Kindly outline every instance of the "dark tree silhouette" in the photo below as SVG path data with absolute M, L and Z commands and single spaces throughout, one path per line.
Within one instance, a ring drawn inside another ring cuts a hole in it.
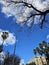
M 2 36 L 3 40 L 7 39 L 8 35 L 8 32 L 2 32 Z
M 3 47 L 4 46 L 0 45 L 0 54 L 3 50 Z
M 19 65 L 20 63 L 20 58 L 19 57 L 15 55 L 16 56 L 12 55 L 10 55 L 6 57 L 4 61 L 4 64 L 2 65 Z M 14 59 L 14 64 L 13 61 L 13 57 Z
M 36 65 L 35 62 L 31 62 L 33 63 L 25 64 L 28 65 Z

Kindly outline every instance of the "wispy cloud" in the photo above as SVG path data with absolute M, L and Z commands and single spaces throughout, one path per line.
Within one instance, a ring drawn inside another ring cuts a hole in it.
M 49 42 L 49 33 L 46 38 L 46 41 Z
M 0 46 L 3 42 L 4 45 L 11 44 L 11 45 L 15 43 L 16 43 L 16 39 L 14 35 L 12 34 L 14 33 L 9 33 L 11 32 L 7 31 L 0 29 Z M 7 39 L 4 40 L 4 44 L 3 41 L 2 36 L 1 36 L 3 32 L 8 32 L 8 35 Z
M 49 35 L 47 35 L 47 39 L 49 39 Z

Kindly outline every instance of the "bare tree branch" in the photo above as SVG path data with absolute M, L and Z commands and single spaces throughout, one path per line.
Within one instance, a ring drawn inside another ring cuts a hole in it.
M 25 22 L 25 23 L 28 23 L 27 21 L 29 21 L 29 19 L 31 19 L 32 18 L 32 23 L 31 23 L 31 27 L 34 24 L 34 19 L 36 16 L 40 16 L 40 20 L 39 20 L 41 25 L 40 26 L 41 29 L 43 27 L 43 23 L 46 22 L 46 16 L 49 13 L 49 9 L 46 9 L 47 10 L 41 11 L 34 6 L 33 6 L 33 4 L 30 4 L 31 3 L 25 2 L 25 1 L 13 1 L 13 0 L 7 1 L 9 4 L 8 6 L 11 5 L 11 3 L 14 3 L 15 5 L 18 4 L 19 5 L 19 4 L 22 4 L 22 6 L 21 7 L 24 6 L 25 7 L 25 6 L 28 7 L 30 9 L 31 8 L 32 9 L 32 12 L 36 12 L 31 14 L 29 16 L 26 16 L 26 18 L 27 20 L 24 21 L 24 22 L 20 22 L 20 23 L 24 23 Z M 16 7 L 17 7 L 17 6 Z M 22 14 L 22 13 L 21 13 Z M 41 20 L 41 21 L 40 21 Z

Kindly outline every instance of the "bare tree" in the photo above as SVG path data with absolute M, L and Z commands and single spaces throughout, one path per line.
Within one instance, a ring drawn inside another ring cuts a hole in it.
M 11 16 L 12 15 L 15 16 L 16 19 L 17 19 L 16 23 L 23 25 L 23 24 L 26 24 L 31 27 L 33 26 L 33 24 L 38 23 L 38 19 L 40 23 L 40 28 L 42 28 L 44 23 L 49 22 L 46 19 L 47 14 L 49 14 L 49 1 L 48 0 L 45 0 L 43 1 L 43 0 L 5 0 L 5 1 L 1 0 L 2 5 L 3 4 L 3 11 L 1 11 L 8 15 L 8 16 Z M 3 1 L 4 3 L 2 3 Z M 4 9 L 4 8 L 6 8 Z M 6 4 L 5 3 L 6 3 Z M 5 5 L 5 6 L 4 6 Z M 49 15 L 48 16 L 49 16 Z M 18 22 L 19 21 L 19 22 Z

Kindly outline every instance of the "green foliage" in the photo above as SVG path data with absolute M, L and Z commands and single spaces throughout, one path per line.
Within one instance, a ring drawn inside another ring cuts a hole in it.
M 48 43 L 44 41 L 41 41 L 43 42 L 39 44 L 39 47 L 36 47 L 35 51 L 36 50 L 37 50 L 36 53 L 40 53 L 38 54 L 43 55 L 44 54 L 46 58 L 47 62 L 49 62 L 49 43 Z M 34 54 L 35 54 L 35 53 L 34 52 Z

